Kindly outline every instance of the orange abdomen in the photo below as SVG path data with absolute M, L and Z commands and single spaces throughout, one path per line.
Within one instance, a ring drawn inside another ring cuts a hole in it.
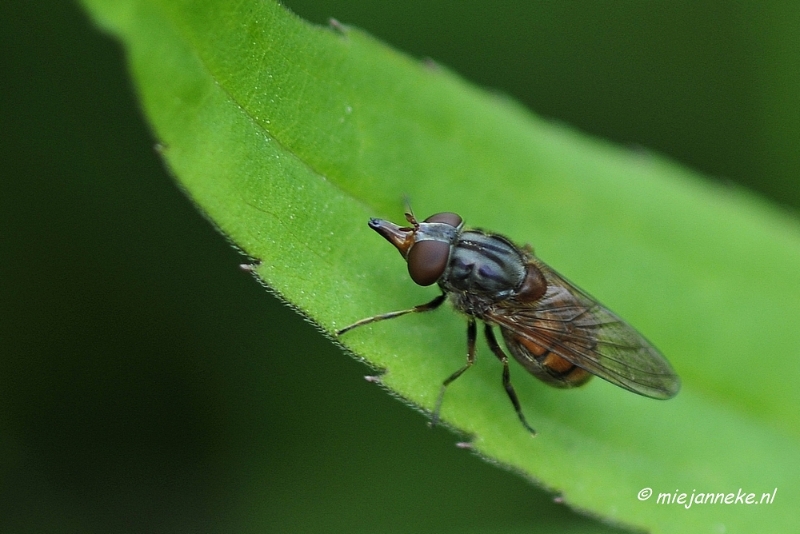
M 532 341 L 503 328 L 502 332 L 509 350 L 515 358 L 521 364 L 532 374 L 541 380 L 553 386 L 563 388 L 575 387 L 585 384 L 593 375 L 587 371 L 563 358 L 549 349 Z

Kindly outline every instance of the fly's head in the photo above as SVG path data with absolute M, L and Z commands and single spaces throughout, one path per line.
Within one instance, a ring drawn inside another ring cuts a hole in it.
M 448 211 L 430 216 L 421 222 L 417 221 L 411 213 L 406 213 L 406 219 L 411 226 L 402 227 L 388 221 L 375 218 L 370 219 L 369 226 L 394 245 L 407 262 L 409 274 L 414 282 L 422 286 L 428 286 L 438 281 L 445 272 L 454 246 L 463 226 L 463 219 L 458 215 Z

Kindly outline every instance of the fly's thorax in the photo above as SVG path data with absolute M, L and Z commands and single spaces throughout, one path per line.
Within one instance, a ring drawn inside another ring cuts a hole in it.
M 512 243 L 502 236 L 488 234 L 478 230 L 462 231 L 452 249 L 448 266 L 439 283 L 444 290 L 478 295 L 491 301 L 499 301 L 514 295 L 523 284 L 526 277 L 526 260 L 522 252 Z

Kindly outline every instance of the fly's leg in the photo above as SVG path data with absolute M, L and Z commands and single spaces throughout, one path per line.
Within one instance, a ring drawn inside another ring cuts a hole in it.
M 380 321 L 395 318 L 410 313 L 417 313 L 431 311 L 437 309 L 444 301 L 447 296 L 443 293 L 431 301 L 425 304 L 418 305 L 410 309 L 392 312 L 366 318 L 358 321 L 340 330 L 336 331 L 336 335 L 340 336 L 349 331 L 357 327 Z
M 503 364 L 503 370 L 502 383 L 513 405 L 522 424 L 532 435 L 536 434 L 535 430 L 529 425 L 522 411 L 520 403 L 510 380 L 510 374 L 508 360 L 506 355 L 498 344 L 491 325 L 485 323 L 485 334 L 489 347 L 496 356 Z
M 438 423 L 441 406 L 447 386 L 462 375 L 465 371 L 473 365 L 475 361 L 475 351 L 477 335 L 476 323 L 474 319 L 470 318 L 467 331 L 467 362 L 465 365 L 450 376 L 443 382 L 437 399 L 432 417 L 429 425 L 433 427 Z

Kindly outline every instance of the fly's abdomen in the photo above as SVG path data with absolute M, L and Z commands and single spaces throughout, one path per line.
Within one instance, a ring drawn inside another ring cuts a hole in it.
M 501 328 L 502 334 L 508 348 L 517 361 L 525 367 L 528 371 L 539 379 L 550 385 L 561 388 L 577 387 L 586 383 L 592 376 L 589 372 L 563 358 L 551 350 L 519 335 L 505 328 Z

